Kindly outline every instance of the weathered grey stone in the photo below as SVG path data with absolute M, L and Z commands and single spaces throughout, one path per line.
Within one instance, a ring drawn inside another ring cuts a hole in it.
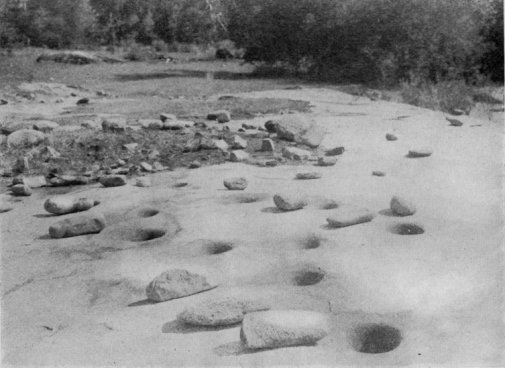
M 204 276 L 181 269 L 171 269 L 161 274 L 150 282 L 146 289 L 146 294 L 148 299 L 153 301 L 160 302 L 182 297 L 190 295 L 214 288 L 216 285 L 211 285 Z
M 245 314 L 258 311 L 264 311 L 270 309 L 270 305 L 264 301 L 249 298 L 227 297 L 205 300 L 197 304 L 191 305 L 185 308 L 177 317 L 178 321 L 186 324 L 200 326 L 223 326 L 236 324 L 242 321 Z
M 151 178 L 147 177 L 139 177 L 141 178 L 137 178 L 136 183 L 135 185 L 139 187 L 149 187 L 152 185 Z
M 390 208 L 393 213 L 399 216 L 407 216 L 412 215 L 416 212 L 416 208 L 414 204 L 410 201 L 398 196 L 393 196 L 390 202 Z
M 275 121 L 276 126 L 277 138 L 304 144 L 312 148 L 315 148 L 319 146 L 324 137 L 325 133 L 317 124 L 309 121 L 301 115 L 297 114 L 288 114 Z
M 283 194 L 277 194 L 272 198 L 275 204 L 280 210 L 285 211 L 289 211 L 298 210 L 303 208 L 308 204 L 305 198 L 298 196 L 289 195 Z
M 46 178 L 42 175 L 39 175 L 35 176 L 28 176 L 18 177 L 14 178 L 12 183 L 13 185 L 20 184 L 24 184 L 28 186 L 30 188 L 38 188 L 42 187 L 47 186 L 47 182 Z
M 284 147 L 282 151 L 282 155 L 287 158 L 300 161 L 309 159 L 309 157 L 313 154 L 309 151 L 294 147 Z
M 88 234 L 100 233 L 106 226 L 106 221 L 104 216 L 99 213 L 93 213 L 95 214 L 84 215 L 71 218 L 60 221 L 49 227 L 49 235 L 53 238 L 60 238 L 78 236 Z
M 126 177 L 122 175 L 111 175 L 109 176 L 103 176 L 99 178 L 99 182 L 105 187 L 114 187 L 126 185 Z
M 230 153 L 230 161 L 235 162 L 240 162 L 245 161 L 249 159 L 249 154 L 246 152 L 242 150 L 235 150 Z
M 338 228 L 350 226 L 368 222 L 372 221 L 375 216 L 376 215 L 367 209 L 348 207 L 343 206 L 338 209 L 330 216 L 327 219 L 328 224 L 332 227 Z
M 463 122 L 460 121 L 460 120 L 452 118 L 446 117 L 446 119 L 450 124 L 452 126 L 458 127 L 463 126 Z
M 165 113 L 161 113 L 160 115 L 160 119 L 163 123 L 164 122 L 168 120 L 177 120 L 177 118 L 175 114 Z
M 224 152 L 228 151 L 229 147 L 228 143 L 225 141 L 221 139 L 219 140 L 213 140 L 213 146 L 218 149 Z
M 35 146 L 44 142 L 46 138 L 45 134 L 39 131 L 31 129 L 21 129 L 14 132 L 8 135 L 7 140 L 7 144 L 9 147 L 16 148 Z
M 218 110 L 212 112 L 207 115 L 207 119 L 210 120 L 216 120 L 219 122 L 217 123 L 222 123 L 229 122 L 231 119 L 231 114 L 229 111 L 225 110 Z
M 391 141 L 396 141 L 398 139 L 397 136 L 391 133 L 387 133 L 385 137 L 386 137 L 386 140 Z
M 305 172 L 301 173 L 297 173 L 296 175 L 296 179 L 301 180 L 305 180 L 318 179 L 322 177 L 322 174 L 317 172 Z
M 408 157 L 415 158 L 417 158 L 428 157 L 432 155 L 433 151 L 432 149 L 425 147 L 421 147 L 417 148 L 414 148 L 408 151 Z
M 343 154 L 343 153 L 345 150 L 344 146 L 338 145 L 334 147 L 325 151 L 326 156 L 335 156 Z
M 262 142 L 261 151 L 266 152 L 274 152 L 275 150 L 275 145 L 272 139 L 266 138 L 262 140 Z
M 191 162 L 189 166 L 190 169 L 194 169 L 199 168 L 202 166 L 201 162 L 197 160 L 195 160 Z
M 329 166 L 333 166 L 336 164 L 337 160 L 337 158 L 335 157 L 319 157 L 318 160 L 318 165 L 321 166 L 325 167 Z
M 231 177 L 233 178 L 229 178 L 225 179 L 223 183 L 226 188 L 230 190 L 245 190 L 248 184 L 246 178 L 242 177 Z
M 32 193 L 32 191 L 30 187 L 24 184 L 17 184 L 13 186 L 12 185 L 11 190 L 12 194 L 16 196 L 30 196 Z
M 277 126 L 275 121 L 273 120 L 268 120 L 264 125 L 266 130 L 270 133 L 276 133 L 277 131 Z
M 232 148 L 235 149 L 245 149 L 247 146 L 247 141 L 237 135 L 235 135 L 232 140 Z
M 95 206 L 98 202 L 88 198 L 79 198 L 68 196 L 58 196 L 47 199 L 44 204 L 44 208 L 47 212 L 52 213 L 57 215 L 61 215 L 75 212 L 79 212 L 88 210 Z
M 124 132 L 126 128 L 126 119 L 122 117 L 108 117 L 103 119 L 102 123 L 102 127 L 103 131 L 114 132 Z
M 44 133 L 49 133 L 53 131 L 54 129 L 59 127 L 59 124 L 53 121 L 45 120 L 37 120 L 33 125 L 33 129 L 36 130 L 40 131 Z
M 330 322 L 328 317 L 324 314 L 312 311 L 292 310 L 273 310 L 271 311 L 263 311 L 246 314 L 243 320 L 240 334 L 241 340 L 247 348 L 252 349 L 275 348 L 290 346 L 305 345 L 312 345 L 329 334 L 330 328 Z
M 139 165 L 142 171 L 148 172 L 152 172 L 153 170 L 153 168 L 149 163 L 145 162 L 141 162 Z

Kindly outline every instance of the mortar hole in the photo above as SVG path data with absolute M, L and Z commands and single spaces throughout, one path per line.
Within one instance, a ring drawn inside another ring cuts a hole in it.
M 318 267 L 314 267 L 310 266 L 296 272 L 295 272 L 293 280 L 296 286 L 307 286 L 314 285 L 322 281 L 325 275 L 324 271 Z
M 339 207 L 339 203 L 337 201 L 331 200 L 326 200 L 321 204 L 320 208 L 324 210 L 328 210 L 335 209 Z
M 425 230 L 421 226 L 414 223 L 400 223 L 402 224 L 397 224 L 391 227 L 390 230 L 392 233 L 400 235 L 416 235 L 423 234 Z
M 398 347 L 402 340 L 402 336 L 400 330 L 394 327 L 380 323 L 371 323 L 367 324 L 362 324 L 355 328 L 351 337 L 351 344 L 355 351 L 363 353 L 373 354 L 384 353 L 391 351 Z
M 147 241 L 159 238 L 165 235 L 167 231 L 160 229 L 138 229 L 135 235 L 135 239 L 132 240 L 134 241 Z
M 305 240 L 304 238 L 303 245 L 304 249 L 314 249 L 320 247 L 321 243 L 321 238 L 314 234 L 310 234 Z

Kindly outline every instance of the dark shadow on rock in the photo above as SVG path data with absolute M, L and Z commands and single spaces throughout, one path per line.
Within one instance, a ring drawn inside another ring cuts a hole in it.
M 384 216 L 391 217 L 402 217 L 398 215 L 397 215 L 390 209 L 382 209 L 384 210 L 380 210 L 378 213 Z
M 272 350 L 285 348 L 290 346 L 274 348 L 252 349 L 248 348 L 240 341 L 235 341 L 229 343 L 223 344 L 213 349 L 216 354 L 220 356 L 235 356 L 247 354 L 252 354 Z M 298 345 L 301 346 L 315 346 L 315 344 L 307 344 L 305 345 Z M 290 347 L 296 347 L 295 345 Z
M 157 304 L 158 302 L 148 299 L 144 299 L 142 300 L 128 304 L 128 307 L 144 306 L 145 305 Z
M 52 239 L 50 235 L 49 234 L 45 234 L 37 238 L 37 240 L 47 240 Z
M 176 333 L 184 334 L 201 332 L 212 331 L 218 331 L 227 329 L 234 328 L 240 325 L 240 323 L 231 325 L 217 326 L 199 326 L 186 324 L 177 320 L 173 320 L 164 324 L 162 327 L 162 333 Z
M 261 210 L 261 212 L 266 213 L 274 213 L 276 214 L 289 212 L 291 211 L 283 211 L 276 207 L 266 207 Z
M 43 214 L 37 214 L 33 215 L 33 217 L 40 218 L 56 217 L 56 215 L 54 214 L 45 213 Z

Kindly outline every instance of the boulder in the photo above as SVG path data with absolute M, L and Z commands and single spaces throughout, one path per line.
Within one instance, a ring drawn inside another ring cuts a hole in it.
M 274 203 L 280 210 L 285 211 L 291 211 L 298 210 L 303 208 L 308 204 L 305 198 L 297 196 L 281 194 L 276 194 L 273 198 Z
M 266 122 L 265 123 L 264 125 L 267 132 L 272 133 L 276 133 L 277 131 L 277 125 L 275 121 L 274 120 L 270 120 Z
M 344 146 L 338 145 L 334 147 L 326 150 L 325 153 L 326 156 L 335 156 L 343 154 L 343 153 L 345 150 Z
M 103 214 L 97 213 L 87 215 L 74 217 L 60 221 L 49 227 L 49 235 L 53 238 L 60 238 L 78 236 L 88 234 L 100 233 L 106 227 L 106 221 Z
M 32 129 L 33 125 L 33 122 L 29 121 L 4 121 L 0 126 L 0 133 L 4 135 L 8 135 L 16 131 L 23 129 Z
M 146 162 L 142 162 L 139 164 L 139 168 L 140 167 L 142 171 L 148 172 L 152 172 L 153 171 L 153 167 L 148 163 Z
M 427 157 L 431 156 L 433 152 L 434 151 L 429 148 L 422 147 L 418 148 L 414 148 L 408 151 L 408 157 L 413 158 L 418 158 Z
M 237 135 L 235 135 L 232 140 L 232 149 L 245 149 L 247 146 L 247 141 Z
M 272 311 L 263 311 L 246 314 L 243 319 L 240 337 L 243 344 L 250 349 L 269 349 L 289 346 L 306 345 L 313 345 L 330 333 L 330 319 L 324 314 L 312 311 L 294 310 L 274 310 Z
M 230 153 L 230 161 L 235 162 L 240 162 L 245 161 L 249 159 L 249 154 L 246 152 L 242 150 L 235 150 Z
M 44 204 L 44 209 L 48 212 L 53 214 L 60 215 L 76 212 L 80 212 L 85 211 L 90 209 L 100 202 L 87 198 L 78 198 L 69 196 L 65 196 L 61 195 L 63 196 L 58 196 L 47 199 Z
M 85 185 L 90 183 L 91 179 L 85 176 L 69 175 L 59 175 L 50 179 L 49 178 L 49 183 L 53 186 L 64 186 L 81 185 Z
M 318 179 L 322 177 L 322 174 L 317 172 L 305 172 L 301 173 L 297 173 L 295 177 L 296 179 L 301 180 L 307 180 Z
M 370 211 L 366 209 L 357 208 L 349 207 L 340 207 L 331 215 L 327 219 L 329 226 L 337 228 L 345 227 L 355 225 L 372 221 L 375 216 L 375 214 Z
M 195 160 L 191 162 L 189 166 L 190 169 L 194 169 L 199 168 L 202 166 L 201 162 L 197 160 Z
M 135 185 L 138 187 L 149 187 L 152 185 L 151 178 L 147 177 L 139 177 L 141 178 L 137 178 L 136 183 Z
M 199 326 L 222 326 L 231 325 L 239 323 L 243 320 L 245 314 L 253 312 L 269 310 L 271 305 L 263 301 L 250 298 L 226 297 L 221 298 L 205 300 L 199 303 L 186 307 L 177 317 L 178 321 L 185 324 Z
M 287 158 L 300 161 L 309 159 L 312 154 L 310 151 L 309 151 L 294 147 L 284 147 L 282 150 L 282 155 Z
M 47 120 L 38 120 L 40 121 L 36 121 L 33 125 L 33 129 L 36 130 L 40 131 L 44 133 L 49 133 L 53 131 L 54 129 L 59 127 L 59 124 L 55 122 Z
M 335 157 L 329 156 L 331 157 L 319 157 L 318 160 L 318 165 L 324 167 L 333 166 L 336 164 L 337 160 L 337 158 Z
M 233 178 L 229 178 L 225 179 L 223 183 L 226 188 L 230 190 L 245 190 L 248 184 L 246 178 L 242 177 L 231 177 Z
M 190 295 L 211 289 L 217 286 L 210 284 L 204 276 L 181 269 L 171 269 L 159 275 L 150 282 L 146 289 L 146 294 L 148 299 L 153 301 L 160 302 L 182 297 Z
M 325 133 L 317 124 L 309 121 L 301 115 L 297 114 L 288 114 L 275 121 L 276 127 L 277 137 L 284 140 L 291 141 L 307 145 L 312 148 L 315 148 L 319 146 L 324 137 Z
M 103 119 L 102 123 L 102 127 L 103 131 L 119 133 L 117 132 L 124 132 L 126 128 L 126 119 L 122 117 L 108 117 Z
M 114 187 L 126 185 L 126 177 L 122 175 L 110 175 L 108 176 L 103 176 L 99 178 L 99 182 L 105 187 Z
M 14 132 L 8 135 L 7 140 L 7 145 L 12 148 L 18 148 L 29 147 L 33 146 L 38 145 L 44 142 L 46 138 L 45 134 L 39 131 L 31 129 L 21 129 Z
M 30 196 L 32 193 L 32 191 L 30 187 L 24 184 L 17 184 L 11 187 L 11 191 L 14 196 Z
M 268 138 L 266 138 L 262 140 L 261 151 L 266 152 L 274 152 L 275 150 L 275 145 L 272 139 Z
M 38 188 L 47 186 L 47 182 L 46 178 L 42 175 L 37 175 L 39 176 L 28 176 L 18 177 L 14 178 L 12 183 L 13 185 L 20 184 L 24 184 L 31 188 Z
M 390 202 L 390 208 L 392 212 L 396 215 L 401 216 L 407 216 L 412 215 L 416 212 L 416 208 L 414 204 L 410 201 L 401 197 L 397 196 L 393 196 Z
M 86 120 L 81 123 L 81 127 L 83 128 L 92 130 L 96 130 L 100 129 L 100 123 L 94 120 Z
M 463 121 L 462 123 L 460 120 L 452 118 L 446 117 L 446 119 L 450 124 L 450 125 L 455 127 L 459 127 L 463 125 Z
M 229 147 L 228 143 L 224 140 L 220 139 L 221 140 L 213 140 L 213 142 L 212 142 L 214 147 L 224 152 L 227 152 L 229 148 Z
M 207 115 L 207 119 L 210 120 L 216 120 L 219 122 L 217 123 L 222 123 L 229 122 L 231 119 L 231 114 L 229 111 L 225 110 L 218 110 L 212 112 Z

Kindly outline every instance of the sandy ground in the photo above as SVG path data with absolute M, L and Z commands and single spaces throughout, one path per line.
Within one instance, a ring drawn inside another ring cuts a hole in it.
M 346 150 L 334 167 L 317 167 L 310 164 L 265 168 L 237 163 L 154 174 L 152 188 L 141 188 L 131 185 L 103 189 L 99 184 L 71 189 L 73 193 L 102 201 L 94 210 L 105 213 L 109 225 L 101 234 L 54 240 L 47 236 L 48 227 L 56 221 L 74 214 L 56 218 L 44 212 L 43 204 L 49 190 L 38 189 L 32 196 L 10 204 L 15 209 L 1 215 L 2 271 L 2 347 L 4 364 L 26 365 L 215 366 L 314 365 L 336 366 L 389 365 L 503 366 L 504 361 L 503 290 L 502 125 L 489 121 L 463 117 L 463 127 L 450 127 L 442 114 L 406 105 L 364 99 L 325 89 L 263 91 L 240 95 L 251 97 L 275 97 L 308 100 L 315 106 L 310 116 L 328 132 L 321 148 L 343 143 Z M 208 297 L 233 294 L 255 296 L 269 300 L 275 309 L 301 309 L 319 311 L 331 315 L 332 333 L 315 345 L 251 352 L 242 348 L 239 337 L 240 326 L 213 330 L 181 327 L 175 323 L 175 316 L 186 306 Z M 145 300 L 145 285 L 159 273 L 172 267 L 198 271 L 218 283 L 217 289 L 153 305 Z M 350 333 L 357 323 L 365 321 L 389 324 L 401 330 L 403 339 L 398 349 L 382 354 L 356 353 L 350 342 Z M 340 229 L 327 228 L 326 219 L 332 210 L 322 209 L 331 200 L 366 208 L 378 214 L 372 222 Z M 273 206 L 274 193 L 299 192 L 309 197 L 309 205 L 301 211 L 279 213 Z M 390 198 L 397 193 L 411 199 L 418 206 L 415 216 L 394 218 L 388 210 Z M 297 286 L 292 274 L 308 267 L 318 267 L 326 273 L 321 282 L 310 286 Z M 197 239 L 232 242 L 233 250 L 213 256 L 203 252 Z M 250 184 L 244 192 L 230 192 L 223 187 L 223 179 L 230 176 L 245 176 Z M 390 228 L 397 223 L 414 223 L 424 228 L 423 235 L 395 235 Z M 167 230 L 166 236 L 148 241 L 133 241 L 137 230 L 147 227 Z M 409 148 L 428 145 L 435 152 L 430 158 L 406 158 Z M 297 172 L 314 171 L 322 173 L 322 179 L 306 181 L 293 180 Z M 142 218 L 138 215 L 142 209 L 157 209 L 158 215 Z M 320 247 L 306 250 L 307 238 L 320 240 Z M 400 137 L 396 142 L 385 141 L 387 131 Z M 256 201 L 243 204 L 245 195 L 255 195 Z M 373 169 L 387 172 L 385 177 L 372 176 Z M 229 126 L 238 130 L 242 121 L 233 121 Z M 173 187 L 176 182 L 188 182 L 187 187 Z M 263 117 L 255 122 L 261 124 L 271 117 Z

